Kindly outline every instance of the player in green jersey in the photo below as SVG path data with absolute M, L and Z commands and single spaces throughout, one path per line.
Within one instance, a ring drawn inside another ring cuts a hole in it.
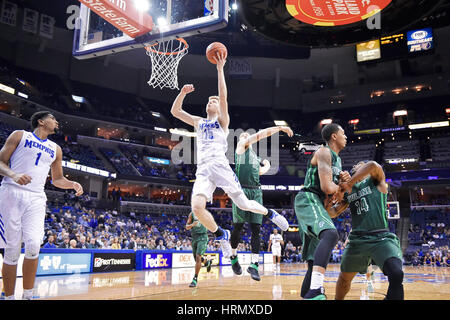
M 366 273 L 372 259 L 388 278 L 389 286 L 385 300 L 404 300 L 402 261 L 402 254 L 399 240 L 395 234 L 389 232 L 387 217 L 387 199 L 388 187 L 382 167 L 374 161 L 369 162 L 359 162 L 352 170 L 353 175 L 349 181 L 341 183 L 341 192 L 348 192 L 347 199 L 350 208 L 352 219 L 352 230 L 348 238 L 349 242 L 344 251 L 341 263 L 341 270 L 336 287 L 336 300 L 343 300 L 350 289 L 352 280 L 357 273 Z
M 252 148 L 252 144 L 256 143 L 261 140 L 281 131 L 286 133 L 290 137 L 294 136 L 290 127 L 280 126 L 278 127 L 272 127 L 264 129 L 252 135 L 246 132 L 240 135 L 235 154 L 235 171 L 244 192 L 248 199 L 256 201 L 262 205 L 262 191 L 260 185 L 260 175 L 267 173 L 270 168 L 270 163 L 267 159 L 263 160 L 261 166 L 261 160 Z M 251 246 L 252 254 L 251 263 L 247 270 L 255 281 L 260 281 L 260 277 L 258 269 L 260 246 L 260 232 L 263 216 L 249 211 L 240 210 L 233 202 L 232 206 L 233 218 L 233 230 L 231 234 L 231 243 L 232 253 L 230 258 L 232 266 L 233 272 L 238 275 L 242 274 L 242 269 L 238 261 L 237 252 L 241 232 L 246 222 L 250 224 L 251 234 Z
M 206 251 L 208 240 L 208 230 L 200 222 L 195 216 L 193 212 L 191 212 L 188 217 L 186 224 L 186 229 L 191 231 L 193 255 L 196 262 L 195 269 L 195 274 L 193 279 L 189 287 L 196 287 L 198 279 L 198 275 L 202 266 L 202 262 L 204 262 L 207 268 L 207 272 L 210 272 L 211 266 L 212 261 L 203 257 Z
M 342 171 L 341 159 L 337 154 L 346 147 L 347 138 L 342 127 L 335 123 L 324 125 L 321 134 L 326 146 L 319 148 L 309 160 L 303 189 L 296 195 L 294 205 L 296 215 L 298 222 L 300 235 L 302 239 L 302 259 L 308 262 L 308 270 L 302 285 L 301 296 L 306 299 L 322 300 L 326 299 L 323 286 L 325 271 L 333 249 L 338 241 L 338 233 L 323 203 L 328 197 L 334 195 L 339 189 L 340 179 L 349 178 L 349 173 Z M 343 199 L 335 199 L 339 201 Z

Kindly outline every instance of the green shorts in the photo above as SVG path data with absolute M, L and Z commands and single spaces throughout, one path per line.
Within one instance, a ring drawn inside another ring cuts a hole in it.
M 321 231 L 329 229 L 336 229 L 328 213 L 325 209 L 322 201 L 318 195 L 310 192 L 299 192 L 295 198 L 294 207 L 299 227 L 299 232 L 302 239 L 302 260 L 304 261 L 313 260 L 315 250 L 319 242 L 319 236 Z
M 399 240 L 395 234 L 389 232 L 377 233 L 379 234 L 358 236 L 350 233 L 349 237 L 349 241 L 344 251 L 341 262 L 341 272 L 347 272 L 351 273 L 356 272 L 364 274 L 367 272 L 367 268 L 372 261 L 383 270 L 384 262 L 391 257 L 395 257 L 402 260 L 402 253 Z
M 206 252 L 208 240 L 208 236 L 207 234 L 204 234 L 200 235 L 192 237 L 192 242 L 191 240 L 194 259 L 196 258 L 196 255 L 198 255 L 202 256 Z
M 247 222 L 249 223 L 262 224 L 263 216 L 262 214 L 255 213 L 247 211 L 244 211 L 240 209 L 232 202 L 233 223 L 243 223 Z M 260 204 L 263 205 L 262 193 L 262 189 L 253 189 L 243 188 L 244 193 L 249 200 L 254 200 Z

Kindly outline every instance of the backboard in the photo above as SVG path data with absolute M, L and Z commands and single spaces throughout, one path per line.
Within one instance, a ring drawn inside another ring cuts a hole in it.
M 80 15 L 76 22 L 73 47 L 73 56 L 79 59 L 91 58 L 137 48 L 141 48 L 157 42 L 161 42 L 181 37 L 185 37 L 217 30 L 226 26 L 228 22 L 228 0 L 83 0 L 100 6 L 104 2 L 104 7 L 111 4 L 123 6 L 139 6 L 139 10 L 151 16 L 150 22 L 147 26 L 151 31 L 140 36 L 134 38 L 124 33 L 85 5 L 80 2 Z
M 388 201 L 387 204 L 387 217 L 389 220 L 394 219 L 400 219 L 400 206 L 398 201 Z

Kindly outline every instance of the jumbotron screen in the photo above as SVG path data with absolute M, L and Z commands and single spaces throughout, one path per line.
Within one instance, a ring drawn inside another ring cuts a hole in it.
M 381 58 L 380 41 L 381 40 L 375 39 L 377 40 L 373 40 L 366 42 L 360 43 L 356 45 L 357 55 L 357 60 L 358 62 L 362 62 L 380 59 Z

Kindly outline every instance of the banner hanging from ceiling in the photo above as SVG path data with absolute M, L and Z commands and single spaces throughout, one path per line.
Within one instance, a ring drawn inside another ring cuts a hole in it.
M 362 21 L 376 14 L 388 6 L 392 0 L 286 0 L 286 7 L 288 12 L 296 19 L 305 23 L 318 26 L 334 26 L 345 25 Z

